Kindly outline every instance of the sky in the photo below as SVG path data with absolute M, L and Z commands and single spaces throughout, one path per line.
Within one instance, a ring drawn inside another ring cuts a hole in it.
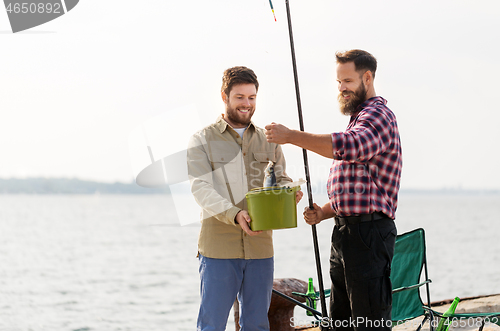
M 82 1 L 73 10 L 53 21 L 26 31 L 12 34 L 6 11 L 0 11 L 0 77 L 0 141 L 0 178 L 49 177 L 70 177 L 107 182 L 135 180 L 137 155 L 131 155 L 131 136 L 152 121 L 157 131 L 148 133 L 167 147 L 179 150 L 187 145 L 186 137 L 214 121 L 225 108 L 220 96 L 221 75 L 228 66 L 244 65 L 256 71 L 260 85 L 254 122 L 261 127 L 273 121 L 299 129 L 284 0 L 274 0 L 275 22 L 267 0 L 167 1 Z M 461 188 L 466 189 L 500 189 L 499 129 L 500 113 L 495 100 L 499 89 L 500 67 L 496 64 L 499 52 L 500 3 L 493 1 L 454 1 L 290 0 L 305 130 L 316 134 L 343 131 L 349 120 L 338 111 L 334 56 L 336 51 L 358 48 L 371 52 L 379 60 L 375 86 L 377 94 L 384 97 L 397 118 L 403 147 L 403 173 L 401 187 L 409 189 Z M 304 178 L 301 149 L 284 145 L 290 176 Z M 310 153 L 311 182 L 326 181 L 330 161 Z M 156 157 L 164 157 L 162 148 L 152 148 Z

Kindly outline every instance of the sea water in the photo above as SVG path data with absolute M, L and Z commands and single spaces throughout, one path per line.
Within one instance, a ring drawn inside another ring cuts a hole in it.
M 173 205 L 169 196 L 160 195 L 0 195 L 0 331 L 51 330 L 85 331 L 96 330 L 129 330 L 134 331 L 195 330 L 199 301 L 198 261 L 196 257 L 199 223 L 183 226 L 178 225 L 178 214 L 193 205 Z M 433 281 L 431 285 L 431 300 L 500 293 L 500 243 L 498 239 L 500 223 L 497 219 L 500 209 L 500 195 L 409 194 L 401 194 L 396 220 L 399 234 L 422 226 L 426 232 L 429 275 Z M 300 216 L 307 202 L 303 200 L 298 207 L 298 228 L 274 231 L 275 253 L 275 278 L 295 278 L 306 280 L 312 276 L 317 289 L 318 284 L 311 232 Z M 325 221 L 317 226 L 324 284 L 329 287 L 328 262 L 332 221 Z M 227 330 L 234 330 L 234 318 L 230 313 Z M 300 308 L 296 308 L 296 317 L 308 319 Z

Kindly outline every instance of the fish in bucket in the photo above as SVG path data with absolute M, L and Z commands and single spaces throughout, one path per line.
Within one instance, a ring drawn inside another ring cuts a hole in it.
M 296 191 L 300 190 L 300 185 L 306 182 L 302 180 L 297 182 L 288 183 L 283 186 L 279 186 L 276 181 L 276 177 L 274 169 L 274 163 L 270 160 L 264 172 L 265 174 L 262 188 L 253 189 L 246 194 L 246 198 L 248 207 L 248 211 L 251 219 L 250 226 L 253 231 L 282 229 L 289 228 L 293 228 L 297 227 Z

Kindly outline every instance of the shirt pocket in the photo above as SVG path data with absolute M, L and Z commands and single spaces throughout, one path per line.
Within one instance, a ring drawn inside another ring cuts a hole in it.
M 214 182 L 221 184 L 226 183 L 230 184 L 239 182 L 242 178 L 242 171 L 240 162 L 238 162 L 238 155 L 233 153 L 213 153 L 209 155 L 209 159 L 212 165 Z
M 265 175 L 264 171 L 270 161 L 276 162 L 276 156 L 274 151 L 258 151 L 253 153 L 253 159 L 250 164 L 250 182 L 249 184 L 251 188 L 263 187 L 263 180 Z

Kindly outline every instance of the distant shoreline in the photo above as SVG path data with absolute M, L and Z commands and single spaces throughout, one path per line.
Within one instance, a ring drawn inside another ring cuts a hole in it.
M 133 182 L 127 183 L 119 182 L 109 183 L 83 180 L 75 178 L 39 178 L 14 178 L 4 179 L 0 178 L 0 194 L 170 194 L 169 187 L 157 188 L 143 188 Z M 472 189 L 452 188 L 430 189 L 423 189 L 401 188 L 400 195 L 444 195 L 500 195 L 500 189 Z M 313 189 L 313 194 L 326 194 L 323 189 L 317 191 Z M 325 185 L 318 185 L 317 187 L 322 187 Z M 187 189 L 185 193 L 190 193 Z

